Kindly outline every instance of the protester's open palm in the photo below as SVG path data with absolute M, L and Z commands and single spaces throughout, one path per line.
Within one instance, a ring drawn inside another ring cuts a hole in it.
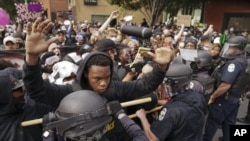
M 160 65 L 166 65 L 170 63 L 173 59 L 174 57 L 174 53 L 170 48 L 163 47 L 155 49 L 155 53 L 150 52 L 146 52 L 152 57 L 152 60 Z
M 41 21 L 41 18 L 39 18 L 32 24 L 33 23 L 28 23 L 27 26 L 27 32 L 25 44 L 26 49 L 26 53 L 30 55 L 36 55 L 43 52 L 47 50 L 48 47 L 51 43 L 56 41 L 57 39 L 56 37 L 48 40 L 46 40 L 46 36 L 50 30 L 53 26 L 53 23 L 49 20 Z
M 110 16 L 112 19 L 116 19 L 119 15 L 119 10 L 117 10 L 113 11 L 110 15 Z

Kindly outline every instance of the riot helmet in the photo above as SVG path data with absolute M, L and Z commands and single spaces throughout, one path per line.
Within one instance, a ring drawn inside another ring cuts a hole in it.
M 197 57 L 195 57 L 193 62 L 190 64 L 191 68 L 195 71 L 200 70 L 206 70 L 210 69 L 210 68 L 212 64 L 212 57 L 208 51 L 206 50 L 197 50 Z
M 245 48 L 245 55 L 248 59 L 250 56 L 250 44 L 247 44 Z
M 164 87 L 166 92 L 171 96 L 173 96 L 185 91 L 185 90 L 189 89 L 188 87 L 191 80 L 192 73 L 192 69 L 187 65 L 179 63 L 175 63 L 177 64 L 171 64 L 168 69 L 165 76 L 164 81 Z
M 243 54 L 245 48 L 247 44 L 247 39 L 245 37 L 241 36 L 234 36 L 230 38 L 224 45 L 221 51 L 221 52 L 220 56 L 224 58 L 230 58 L 234 56 L 239 54 Z
M 67 139 L 78 140 L 99 140 L 106 131 L 106 125 L 112 121 L 112 113 L 107 103 L 107 100 L 99 95 L 93 91 L 87 90 L 81 90 L 72 93 L 63 98 L 59 106 L 55 112 L 56 121 L 47 124 L 47 128 L 50 129 L 57 128 L 60 135 Z

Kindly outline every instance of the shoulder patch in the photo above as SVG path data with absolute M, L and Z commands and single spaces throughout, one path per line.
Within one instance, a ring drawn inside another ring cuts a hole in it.
M 163 108 L 160 113 L 159 116 L 159 118 L 158 118 L 160 121 L 163 120 L 167 111 L 167 108 Z
M 227 67 L 228 72 L 234 72 L 235 68 L 235 64 L 229 64 L 228 69 Z

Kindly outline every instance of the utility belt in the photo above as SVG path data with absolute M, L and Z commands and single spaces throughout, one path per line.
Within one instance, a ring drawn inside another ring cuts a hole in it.
M 221 96 L 221 98 L 226 100 L 233 99 L 240 99 L 241 97 L 241 95 L 229 94 L 231 93 L 227 92 Z
M 228 105 L 228 103 L 233 104 L 239 104 L 241 97 L 241 95 L 237 95 L 227 92 L 226 93 L 222 95 L 217 98 L 216 99 L 216 103 L 222 105 L 227 103 Z

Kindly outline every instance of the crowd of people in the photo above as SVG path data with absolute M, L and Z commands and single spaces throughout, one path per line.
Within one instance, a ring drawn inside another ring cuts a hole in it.
M 139 25 L 124 19 L 117 20 L 120 11 L 114 10 L 104 23 L 91 23 L 85 22 L 77 23 L 70 21 L 60 23 L 40 18 L 26 24 L 18 23 L 16 28 L 8 26 L 1 30 L 2 44 L 2 50 L 24 50 L 25 55 L 23 68 L 18 70 L 10 60 L 0 59 L 0 87 L 0 104 L 2 108 L 0 114 L 1 128 L 0 139 L 8 141 L 79 141 L 90 140 L 113 141 L 147 140 L 194 141 L 211 141 L 220 126 L 223 132 L 222 141 L 229 141 L 230 133 L 230 125 L 235 125 L 240 103 L 240 99 L 248 93 L 250 87 L 249 82 L 250 71 L 249 62 L 250 47 L 248 44 L 250 40 L 247 31 L 234 31 L 230 28 L 221 33 L 213 29 L 213 24 L 204 29 L 197 26 L 187 27 L 183 25 L 178 26 L 173 23 L 169 24 L 162 23 L 150 27 L 145 18 Z M 142 99 L 146 97 L 152 98 L 149 103 L 138 104 L 130 107 L 123 107 L 121 103 L 137 99 Z M 39 118 L 43 119 L 43 124 L 24 127 L 20 126 L 22 122 Z M 131 27 L 137 31 L 128 31 L 124 34 L 120 29 L 124 26 Z M 150 38 L 145 38 L 142 34 L 143 29 L 150 29 Z M 250 123 L 250 115 L 238 120 Z M 160 111 L 147 112 L 161 105 Z M 128 118 L 130 114 L 136 114 L 137 118 L 133 119 Z

